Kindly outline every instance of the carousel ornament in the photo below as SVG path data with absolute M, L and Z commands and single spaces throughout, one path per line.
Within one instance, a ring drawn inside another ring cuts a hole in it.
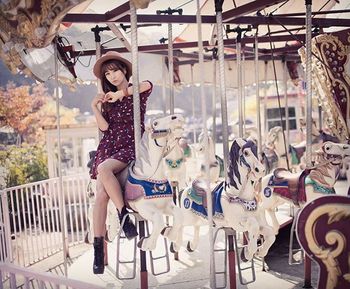
M 17 69 L 26 72 L 26 66 L 21 58 L 21 54 L 24 49 L 41 48 L 48 46 L 57 34 L 63 17 L 75 6 L 85 1 L 83 0 L 35 0 L 29 1 L 11 0 L 0 2 L 0 57 L 12 73 L 17 73 Z
M 333 33 L 335 34 L 324 34 L 317 36 L 312 39 L 312 52 L 316 57 L 312 57 L 313 87 L 317 92 L 316 96 L 320 106 L 326 108 L 330 108 L 325 110 L 325 119 L 333 133 L 337 137 L 342 141 L 346 141 L 350 136 L 350 81 L 349 72 L 345 69 L 350 53 L 350 38 L 349 33 L 345 35 Z M 304 64 L 305 62 L 305 48 L 300 48 L 299 53 Z

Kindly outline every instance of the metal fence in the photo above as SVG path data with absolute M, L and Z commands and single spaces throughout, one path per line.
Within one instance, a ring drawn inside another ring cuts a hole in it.
M 86 190 L 90 177 L 86 174 L 79 174 L 81 175 L 67 176 L 63 177 L 62 188 L 62 193 L 64 196 L 64 206 L 59 206 L 59 179 L 55 178 L 42 181 L 9 188 L 0 191 L 1 202 L 0 203 L 0 262 L 8 262 L 25 267 L 44 259 L 63 249 L 62 233 L 62 229 L 66 230 L 67 242 L 66 246 L 71 246 L 83 242 L 87 231 L 87 218 L 88 202 L 86 194 Z M 65 215 L 64 224 L 61 224 L 60 213 L 62 207 Z
M 8 264 L 0 263 L 0 280 L 2 275 L 8 275 L 9 277 L 4 283 L 0 282 L 0 289 L 10 288 L 13 289 L 22 288 L 55 289 L 63 288 L 72 289 L 101 289 L 105 287 L 103 287 L 87 283 L 80 281 L 69 279 L 62 276 L 58 276 L 51 273 L 40 273 L 29 269 L 16 266 L 12 264 Z

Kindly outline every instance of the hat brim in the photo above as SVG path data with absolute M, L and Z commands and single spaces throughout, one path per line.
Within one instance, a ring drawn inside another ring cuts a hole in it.
M 101 71 L 103 63 L 110 60 L 116 60 L 121 62 L 125 64 L 127 71 L 127 75 L 130 77 L 132 74 L 132 66 L 131 62 L 124 58 L 120 56 L 111 54 L 106 54 L 108 55 L 104 55 L 97 60 L 94 66 L 93 71 L 94 74 L 97 78 L 102 79 Z

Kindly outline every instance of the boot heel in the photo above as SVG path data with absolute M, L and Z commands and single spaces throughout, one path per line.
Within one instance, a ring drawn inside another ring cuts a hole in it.
M 128 211 L 127 211 L 125 206 L 124 206 L 121 211 L 121 213 L 118 212 L 118 213 L 120 224 L 122 224 L 124 216 L 126 215 L 125 220 L 123 225 L 122 228 L 127 239 L 130 240 L 131 240 L 139 235 L 138 234 L 135 224 L 132 221 L 129 216 L 126 216 L 128 214 Z
M 104 237 L 96 237 L 95 236 L 93 245 L 94 247 L 94 253 L 93 272 L 95 274 L 103 274 L 104 272 L 105 265 L 104 264 Z

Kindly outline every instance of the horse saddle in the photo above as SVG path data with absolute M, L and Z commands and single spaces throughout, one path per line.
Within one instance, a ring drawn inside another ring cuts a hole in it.
M 299 164 L 303 155 L 304 154 L 306 150 L 306 146 L 304 145 L 299 146 L 295 146 L 289 145 L 289 150 L 292 155 L 292 160 L 293 164 Z
M 194 202 L 198 204 L 199 205 L 203 205 L 203 207 L 207 208 L 207 202 L 206 185 L 204 181 L 196 179 L 192 183 L 191 189 L 188 195 L 192 200 Z
M 270 179 L 269 186 L 272 186 L 274 188 L 274 192 L 285 198 L 290 199 L 297 205 L 301 202 L 306 202 L 305 183 L 305 179 L 309 174 L 311 170 L 305 170 L 299 173 L 292 173 L 287 170 L 283 168 L 278 168 L 274 170 L 273 175 Z

